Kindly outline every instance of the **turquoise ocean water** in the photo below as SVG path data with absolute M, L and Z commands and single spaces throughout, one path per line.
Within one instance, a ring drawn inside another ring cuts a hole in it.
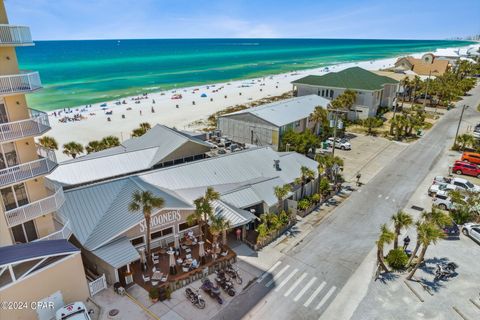
M 336 63 L 371 60 L 391 57 L 409 53 L 429 51 L 439 48 L 462 46 L 471 43 L 464 41 L 422 40 L 358 40 L 336 39 L 182 39 L 174 40 L 161 39 L 157 40 L 120 40 L 70 41 L 37 41 L 35 46 L 17 49 L 20 64 L 22 69 L 39 71 L 45 89 L 28 96 L 31 107 L 46 110 L 76 106 L 115 99 L 121 97 L 166 89 L 255 77 L 329 65 Z

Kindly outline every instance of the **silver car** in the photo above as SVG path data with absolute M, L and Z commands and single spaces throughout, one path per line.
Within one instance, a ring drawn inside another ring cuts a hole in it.
M 464 235 L 468 236 L 477 241 L 480 242 L 480 224 L 469 223 L 465 223 L 462 228 L 462 232 Z

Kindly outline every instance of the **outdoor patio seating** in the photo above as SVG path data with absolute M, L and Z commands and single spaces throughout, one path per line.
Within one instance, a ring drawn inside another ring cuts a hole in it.
M 157 281 L 152 281 L 151 284 L 152 282 L 152 286 L 157 286 L 159 282 Z
M 149 282 L 151 280 L 149 276 L 146 276 L 142 274 L 142 276 L 144 283 Z
M 165 282 L 168 280 L 168 275 L 163 276 L 160 280 L 160 281 Z

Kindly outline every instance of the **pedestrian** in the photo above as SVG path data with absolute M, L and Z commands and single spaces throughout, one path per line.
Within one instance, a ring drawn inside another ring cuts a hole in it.
M 410 239 L 408 235 L 403 239 L 404 244 L 403 249 L 406 250 L 410 242 Z
M 357 181 L 356 183 L 358 187 L 359 186 L 361 185 L 360 181 L 361 175 L 360 173 L 357 173 L 356 177 Z
M 236 238 L 239 242 L 241 239 L 241 234 L 242 232 L 240 228 L 237 228 L 236 231 Z
M 140 112 L 140 116 L 142 116 L 142 111 L 140 109 L 139 114 Z

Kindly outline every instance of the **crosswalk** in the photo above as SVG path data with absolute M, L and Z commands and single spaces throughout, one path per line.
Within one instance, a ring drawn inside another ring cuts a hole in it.
M 268 288 L 275 284 L 273 292 L 279 292 L 285 298 L 292 300 L 305 308 L 310 308 L 313 310 L 319 310 L 327 304 L 334 294 L 337 288 L 331 285 L 328 285 L 326 281 L 322 281 L 307 272 L 301 271 L 297 268 L 291 268 L 289 264 L 284 265 L 281 261 L 278 261 L 268 270 L 257 279 L 257 283 L 264 283 L 264 286 Z

